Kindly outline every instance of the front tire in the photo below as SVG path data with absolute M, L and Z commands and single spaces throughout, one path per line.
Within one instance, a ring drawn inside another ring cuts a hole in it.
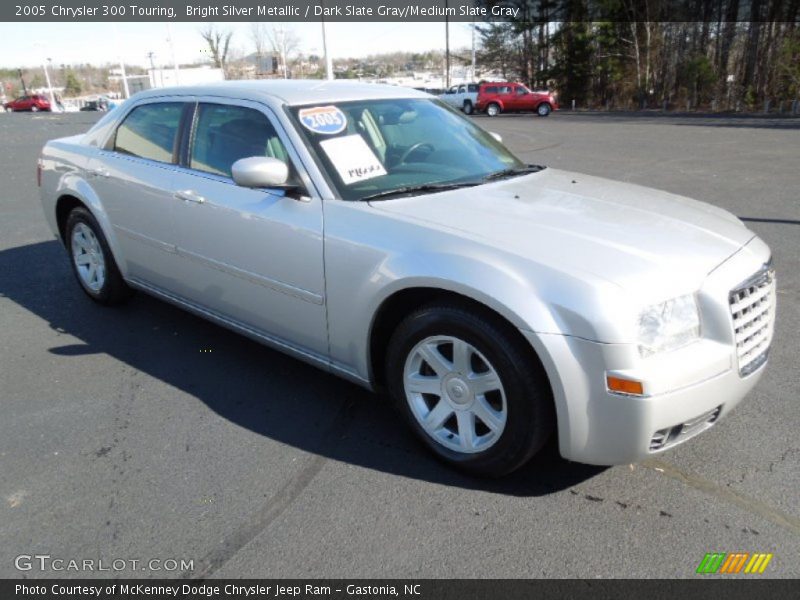
M 541 117 L 546 117 L 550 114 L 552 109 L 549 103 L 544 102 L 540 104 L 537 108 L 537 114 Z
M 473 475 L 497 477 L 510 473 L 525 464 L 546 442 L 554 428 L 553 399 L 544 370 L 530 351 L 513 333 L 512 327 L 497 319 L 488 318 L 463 308 L 444 305 L 429 305 L 408 316 L 398 327 L 390 340 L 386 362 L 387 383 L 393 401 L 422 442 L 441 460 L 451 466 Z
M 39 112 L 40 109 L 35 105 L 34 104 L 31 108 L 31 112 Z
M 66 244 L 73 273 L 84 291 L 91 299 L 100 304 L 109 306 L 124 303 L 132 294 L 132 290 L 124 281 L 114 259 L 102 230 L 93 215 L 86 208 L 78 207 L 70 212 L 66 225 Z
M 490 117 L 494 117 L 498 115 L 501 111 L 500 106 L 496 103 L 492 103 L 487 106 L 486 110 L 486 114 Z

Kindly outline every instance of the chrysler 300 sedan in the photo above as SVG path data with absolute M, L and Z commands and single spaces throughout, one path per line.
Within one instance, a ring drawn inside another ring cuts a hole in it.
M 561 454 L 572 461 L 606 465 L 635 461 L 666 450 L 713 426 L 742 400 L 764 372 L 775 321 L 775 283 L 769 248 L 733 215 L 711 205 L 648 188 L 523 163 L 494 136 L 429 95 L 409 89 L 344 82 L 238 82 L 142 92 L 103 118 L 87 134 L 48 142 L 38 164 L 45 219 L 65 247 L 78 284 L 93 301 L 108 305 L 125 301 L 135 289 L 144 291 L 368 388 L 386 392 L 420 440 L 443 461 L 473 474 L 498 476 L 522 466 L 555 432 Z

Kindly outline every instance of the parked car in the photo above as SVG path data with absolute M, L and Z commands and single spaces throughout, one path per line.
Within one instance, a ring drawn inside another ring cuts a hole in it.
M 98 100 L 88 100 L 80 107 L 79 111 L 84 112 L 90 112 L 101 111 L 102 109 Z
M 51 105 L 49 100 L 46 96 L 35 94 L 30 95 L 25 95 L 5 104 L 4 107 L 7 112 L 30 111 L 34 112 L 51 110 Z
M 102 118 L 87 134 L 48 141 L 39 160 L 41 200 L 48 225 L 65 246 L 76 280 L 91 300 L 108 305 L 124 302 L 135 289 L 146 292 L 368 388 L 385 391 L 425 445 L 442 460 L 469 473 L 497 476 L 521 467 L 556 430 L 561 454 L 570 460 L 603 465 L 629 463 L 666 450 L 713 426 L 739 403 L 764 373 L 775 321 L 775 280 L 768 247 L 734 215 L 714 206 L 645 187 L 523 163 L 494 136 L 426 94 L 403 88 L 354 82 L 240 81 L 142 92 Z
M 495 116 L 503 112 L 535 112 L 540 116 L 545 117 L 558 108 L 557 102 L 551 93 L 544 91 L 531 91 L 521 83 L 496 82 L 494 83 L 484 83 L 480 85 L 475 106 L 477 110 L 484 112 L 489 116 Z
M 443 101 L 453 107 L 461 110 L 468 115 L 472 114 L 477 103 L 479 84 L 475 83 L 463 84 L 450 87 L 445 93 L 439 96 Z
M 110 104 L 111 102 L 109 98 L 105 96 L 98 96 L 98 97 L 86 100 L 80 108 L 79 110 L 84 112 L 103 111 L 109 110 Z

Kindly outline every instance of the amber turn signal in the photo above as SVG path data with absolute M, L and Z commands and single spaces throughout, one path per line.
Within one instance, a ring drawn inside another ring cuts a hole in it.
M 607 376 L 607 386 L 610 391 L 636 395 L 643 395 L 643 384 L 638 381 L 624 379 L 612 376 Z

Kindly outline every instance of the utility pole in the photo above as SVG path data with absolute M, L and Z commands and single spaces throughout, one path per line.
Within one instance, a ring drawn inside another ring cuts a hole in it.
M 171 28 L 171 24 L 167 22 L 168 41 L 170 46 L 171 55 L 175 77 L 175 85 L 180 85 L 179 68 L 176 58 L 173 36 Z
M 475 34 L 475 30 L 476 26 L 475 19 L 473 19 L 472 26 L 472 36 L 471 68 L 471 80 L 475 82 L 476 76 L 476 57 Z
M 48 62 L 51 62 L 52 58 L 47 58 L 43 65 L 44 72 L 49 94 L 50 103 L 51 107 L 51 111 L 55 109 L 56 104 L 50 77 L 47 65 Z
M 154 52 L 150 51 L 147 55 L 151 66 L 150 75 L 150 79 L 151 87 L 155 88 L 156 86 L 154 59 Z
M 448 0 L 445 0 L 445 23 L 446 45 L 445 70 L 445 83 L 446 81 L 445 89 L 450 89 L 450 59 L 449 36 L 449 25 L 448 4 Z
M 22 85 L 23 91 L 23 95 L 27 96 L 28 92 L 26 84 L 21 69 L 18 69 L 18 72 L 20 80 Z
M 324 4 L 322 1 L 321 3 L 323 10 L 323 15 L 321 18 L 322 31 L 323 45 L 323 52 L 325 57 L 326 67 L 326 80 L 333 80 L 334 78 L 332 61 L 332 57 L 329 51 L 327 46 L 326 31 L 326 24 L 324 18 Z
M 121 73 L 123 85 L 124 95 L 125 99 L 130 98 L 130 92 L 128 84 L 126 71 L 124 61 L 121 55 L 119 55 Z M 113 24 L 114 37 L 119 41 L 119 36 L 118 29 L 116 23 Z
M 277 38 L 278 48 L 280 53 L 283 75 L 283 79 L 288 79 L 288 72 L 286 48 L 286 31 L 282 25 L 275 32 L 275 37 Z

